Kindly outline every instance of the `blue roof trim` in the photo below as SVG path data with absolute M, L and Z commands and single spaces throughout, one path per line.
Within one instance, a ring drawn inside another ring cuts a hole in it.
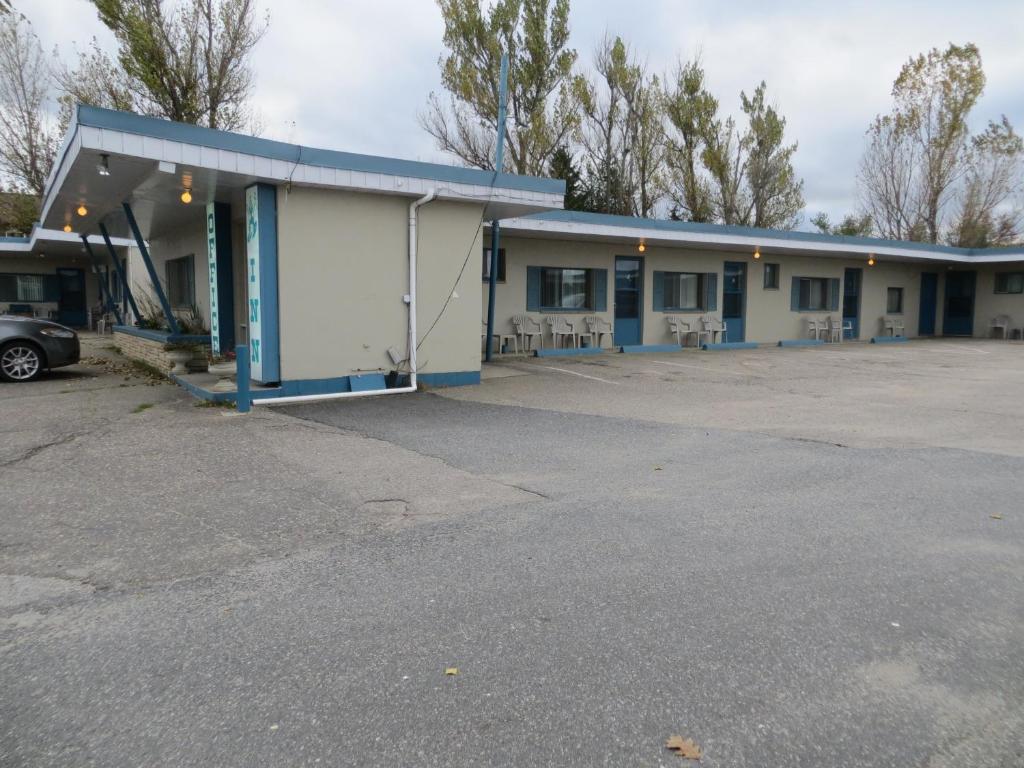
M 9 243 L 26 244 L 30 242 L 30 237 L 26 236 L 0 236 L 0 243 Z
M 568 210 L 552 210 L 523 217 L 527 219 L 618 227 L 642 228 L 669 232 L 684 233 L 730 235 L 756 238 L 760 237 L 798 242 L 810 242 L 836 246 L 851 245 L 898 248 L 937 254 L 949 254 L 965 256 L 1012 254 L 1023 254 L 1024 250 L 1020 247 L 980 248 L 965 248 L 918 242 L 887 240 L 879 238 L 827 235 L 808 232 L 776 230 L 751 227 L 644 218 Z
M 491 171 L 313 148 L 124 112 L 83 105 L 78 105 L 78 125 L 114 130 L 284 161 L 345 170 L 420 178 L 446 182 L 487 186 L 563 196 L 566 184 L 562 180 L 503 173 L 497 174 Z

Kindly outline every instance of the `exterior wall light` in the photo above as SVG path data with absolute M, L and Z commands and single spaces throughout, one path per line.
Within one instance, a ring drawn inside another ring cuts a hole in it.
M 80 204 L 76 211 L 79 217 L 83 217 L 87 215 L 88 211 L 84 204 Z
M 641 241 L 638 246 L 638 252 L 643 253 L 645 252 L 646 248 L 645 243 Z
M 72 230 L 70 223 L 66 223 L 63 228 L 63 232 L 70 233 Z
M 192 194 L 190 188 L 186 187 L 182 193 L 180 197 L 182 203 L 187 204 L 191 203 L 192 199 Z
M 875 259 L 873 255 L 869 255 L 868 264 L 870 266 L 874 266 L 875 264 Z
M 753 254 L 753 258 L 758 261 L 761 257 L 760 250 L 759 252 L 759 247 L 755 247 L 755 250 Z
M 100 161 L 97 165 L 97 173 L 101 176 L 110 176 L 109 161 L 109 155 L 102 153 Z

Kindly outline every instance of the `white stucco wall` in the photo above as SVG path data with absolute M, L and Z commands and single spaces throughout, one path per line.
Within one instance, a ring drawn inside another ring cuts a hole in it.
M 754 261 L 751 253 L 649 246 L 641 255 L 633 244 L 534 238 L 502 234 L 501 245 L 506 254 L 506 280 L 496 286 L 496 329 L 511 332 L 511 318 L 517 314 L 529 314 L 540 322 L 545 313 L 526 313 L 527 266 L 598 268 L 608 270 L 607 311 L 600 315 L 614 324 L 614 269 L 616 256 L 640 257 L 644 262 L 643 311 L 643 343 L 654 344 L 675 342 L 665 317 L 678 315 L 694 321 L 703 313 L 654 310 L 652 288 L 655 271 L 718 273 L 718 295 L 716 316 L 722 317 L 724 262 L 733 261 L 747 263 L 746 307 L 745 312 L 746 340 L 767 343 L 807 337 L 807 319 L 842 313 L 842 296 L 838 311 L 795 312 L 791 310 L 791 282 L 793 277 L 838 278 L 841 286 L 846 267 L 862 269 L 859 339 L 866 339 L 882 333 L 888 287 L 904 288 L 903 322 L 908 336 L 917 336 L 921 272 L 939 270 L 934 266 L 880 260 L 872 267 L 864 260 L 766 254 Z M 778 290 L 763 288 L 764 262 L 781 266 Z M 485 317 L 489 290 L 484 282 L 481 291 L 481 317 Z M 481 254 L 477 255 L 473 273 L 479 281 Z M 942 287 L 940 282 L 940 317 Z
M 393 346 L 406 357 L 408 312 L 402 296 L 408 292 L 408 197 L 314 189 L 279 187 L 278 195 L 279 298 L 282 378 L 287 380 L 335 378 L 368 371 L 389 371 L 395 368 L 386 351 Z M 419 371 L 425 373 L 479 371 L 477 285 L 479 270 L 481 204 L 436 201 L 420 208 L 418 314 L 420 340 Z M 434 328 L 423 340 L 454 285 L 455 294 Z M 455 284 L 468 255 L 469 261 L 459 281 Z

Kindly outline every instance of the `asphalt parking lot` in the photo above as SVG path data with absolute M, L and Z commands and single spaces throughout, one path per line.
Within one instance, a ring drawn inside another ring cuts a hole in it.
M 107 364 L 66 370 L 61 380 L 0 389 L 0 479 L 5 495 L 0 537 L 0 764 L 24 766 L 135 765 L 504 765 L 687 765 L 662 747 L 673 733 L 692 738 L 705 750 L 700 766 L 1020 766 L 1024 762 L 1024 435 L 1020 404 L 1024 381 L 1024 344 L 940 341 L 897 345 L 501 361 L 478 387 L 236 414 L 197 406 L 174 387 L 134 378 Z

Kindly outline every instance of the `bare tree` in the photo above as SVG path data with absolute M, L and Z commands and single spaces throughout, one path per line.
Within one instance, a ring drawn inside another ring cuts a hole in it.
M 893 86 L 894 105 L 891 114 L 877 117 L 868 130 L 868 146 L 862 161 L 859 181 L 862 199 L 878 230 L 883 236 L 939 242 L 948 205 L 967 176 L 971 159 L 967 117 L 984 90 L 985 81 L 979 49 L 971 43 L 961 46 L 951 44 L 945 51 L 933 49 L 926 54 L 911 58 L 902 68 Z
M 664 147 L 664 115 L 660 83 L 656 77 L 650 77 L 621 38 L 606 36 L 595 52 L 596 83 L 580 77 L 576 83 L 584 118 L 578 134 L 584 151 L 592 206 L 601 211 L 629 215 L 649 216 L 664 193 L 663 169 Z
M 45 105 L 49 91 L 49 73 L 39 41 L 25 17 L 15 14 L 5 14 L 0 19 L 0 170 L 13 182 L 15 189 L 42 196 L 59 141 L 57 133 L 46 113 Z
M 1019 197 L 1022 187 L 1022 160 L 1024 156 L 1024 143 L 1004 116 L 999 123 L 991 122 L 985 132 L 972 138 L 967 158 L 965 176 L 955 204 L 955 210 L 947 239 L 950 244 L 965 247 L 986 247 L 1011 245 L 1019 241 L 1022 215 Z
M 508 89 L 508 119 L 505 126 L 506 168 L 521 174 L 543 175 L 555 151 L 567 141 L 578 121 L 577 104 L 571 84 L 576 52 L 568 47 L 568 0 L 497 0 L 484 15 L 479 0 L 437 0 L 445 23 L 444 43 L 449 52 L 440 59 L 443 85 L 451 96 L 446 104 L 436 93 L 429 96 L 427 110 L 419 118 L 422 127 L 435 138 L 438 147 L 476 168 L 493 169 L 498 107 L 500 59 L 503 51 L 509 56 Z
M 257 17 L 256 0 L 190 0 L 180 5 L 160 0 L 93 0 L 101 20 L 113 33 L 119 44 L 116 64 L 94 42 L 88 51 L 79 54 L 76 67 L 61 66 L 55 74 L 67 104 L 84 103 L 133 111 L 226 130 L 238 130 L 253 126 L 248 101 L 253 87 L 250 53 L 266 31 L 267 22 Z

